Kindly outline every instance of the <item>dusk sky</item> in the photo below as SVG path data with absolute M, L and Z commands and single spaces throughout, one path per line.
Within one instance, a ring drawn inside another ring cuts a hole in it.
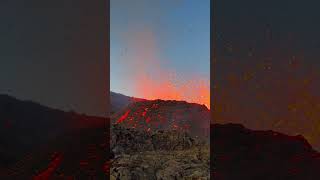
M 209 105 L 210 63 L 210 0 L 203 0 L 199 1 L 189 0 L 165 0 L 161 1 L 151 0 L 139 0 L 135 1 L 127 0 L 111 0 L 110 48 L 111 90 L 115 92 L 122 93 L 126 95 L 150 99 L 170 99 L 183 100 Z
M 215 11 L 216 41 L 216 62 L 213 68 L 215 87 L 212 93 L 214 100 L 214 122 L 219 123 L 240 123 L 249 128 L 273 130 L 293 135 L 302 134 L 311 144 L 320 149 L 320 98 L 319 94 L 320 90 L 320 52 L 320 38 L 319 34 L 320 26 L 320 14 L 318 9 L 320 2 L 313 0 L 303 2 L 298 0 L 285 1 L 271 0 L 267 1 L 245 0 L 223 0 L 215 2 Z
M 107 68 L 106 39 L 108 30 L 106 24 L 106 17 L 107 9 L 105 1 L 66 0 L 51 0 L 47 1 L 31 0 L 27 1 L 21 0 L 0 1 L 0 31 L 1 35 L 0 48 L 0 94 L 8 94 L 22 100 L 31 100 L 39 103 L 43 105 L 68 111 L 73 110 L 77 112 L 93 115 L 99 115 L 106 116 L 107 110 L 107 99 L 108 85 Z

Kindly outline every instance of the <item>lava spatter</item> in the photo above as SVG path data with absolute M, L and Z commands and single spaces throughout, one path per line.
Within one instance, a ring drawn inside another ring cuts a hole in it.
M 122 111 L 116 114 L 112 117 L 112 121 L 117 124 L 121 123 L 123 125 L 130 128 L 136 128 L 148 131 L 153 130 L 164 129 L 171 129 L 191 132 L 193 134 L 199 136 L 209 136 L 209 130 L 204 129 L 209 129 L 210 119 L 210 111 L 206 106 L 193 103 L 188 103 L 184 101 L 160 100 L 145 100 L 143 101 L 133 103 L 128 106 Z

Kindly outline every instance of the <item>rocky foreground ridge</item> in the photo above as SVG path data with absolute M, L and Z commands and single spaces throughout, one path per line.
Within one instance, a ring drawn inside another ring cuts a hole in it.
M 113 125 L 111 129 L 111 144 L 112 156 L 110 174 L 111 179 L 119 179 L 124 180 L 128 179 L 155 180 L 167 179 L 165 180 L 176 179 L 209 179 L 209 173 L 210 165 L 209 161 L 210 157 L 209 152 L 210 151 L 209 146 L 206 141 L 197 138 L 191 137 L 188 133 L 176 130 L 167 130 L 147 131 L 124 127 L 120 125 Z

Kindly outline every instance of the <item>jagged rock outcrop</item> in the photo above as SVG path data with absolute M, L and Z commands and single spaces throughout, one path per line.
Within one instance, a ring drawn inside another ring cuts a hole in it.
M 191 178 L 205 179 L 209 179 L 209 146 L 205 140 L 191 137 L 188 133 L 175 130 L 169 130 L 165 131 L 161 130 L 155 131 L 148 131 L 131 128 L 122 127 L 121 125 L 114 125 L 111 129 L 112 138 L 111 141 L 111 149 L 114 155 L 110 171 L 111 179 L 144 179 L 148 180 L 173 179 L 193 179 Z
M 191 147 L 200 146 L 206 143 L 199 138 L 195 138 L 191 137 L 188 133 L 180 131 L 174 130 L 169 131 L 169 130 L 163 131 L 165 130 L 150 131 L 148 132 L 143 130 L 139 130 L 131 128 L 126 128 L 116 124 L 112 126 L 111 133 L 112 137 L 111 142 L 111 149 L 115 151 L 115 153 L 127 153 L 127 154 L 146 151 L 153 151 L 162 150 L 166 151 L 183 150 L 190 149 Z

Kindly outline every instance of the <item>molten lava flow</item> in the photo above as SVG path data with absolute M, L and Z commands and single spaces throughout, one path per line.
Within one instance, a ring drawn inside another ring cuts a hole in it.
M 142 112 L 142 116 L 145 117 L 147 112 L 148 108 L 144 108 L 144 111 Z
M 50 163 L 47 169 L 43 171 L 37 175 L 33 177 L 33 180 L 47 180 L 51 178 L 54 172 L 58 168 L 62 161 L 63 155 L 59 153 L 55 154 L 54 158 Z
M 152 120 L 151 119 L 149 116 L 146 120 L 146 123 L 148 123 Z
M 118 124 L 119 123 L 123 122 L 128 116 L 130 112 L 130 110 L 127 111 L 127 112 L 118 119 L 116 123 Z

